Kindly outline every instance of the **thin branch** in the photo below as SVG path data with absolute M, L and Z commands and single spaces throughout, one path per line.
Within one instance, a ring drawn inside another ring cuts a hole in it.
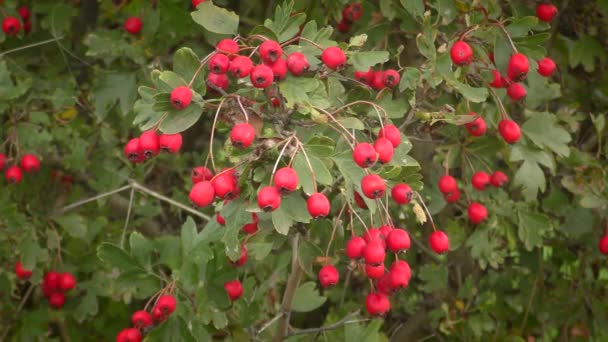
M 0 57 L 1 57 L 10 53 L 16 52 L 19 51 L 38 46 L 54 42 L 60 40 L 64 38 L 64 36 L 58 36 L 60 37 L 56 37 L 38 42 L 26 45 L 9 50 L 0 53 Z
M 273 324 L 275 322 L 283 316 L 283 312 L 280 312 L 274 317 L 263 325 L 256 333 L 256 336 L 260 334 Z
M 298 244 L 299 234 L 295 234 L 292 239 L 292 258 L 291 273 L 288 279 L 282 301 L 281 308 L 282 315 L 279 320 L 277 329 L 274 338 L 274 342 L 282 342 L 287 334 L 287 329 L 289 325 L 291 311 L 293 299 L 302 274 L 302 270 L 298 258 Z
M 210 217 L 187 206 L 163 195 L 158 193 L 132 180 L 131 179 L 130 183 L 133 188 L 156 198 L 162 201 L 164 201 L 174 206 L 201 218 L 208 221 L 210 220 Z
M 296 330 L 288 334 L 287 337 L 308 334 L 314 334 L 326 331 L 334 330 L 341 327 L 345 325 L 366 322 L 372 320 L 371 318 L 353 320 L 353 318 L 359 315 L 359 311 L 355 311 L 348 314 L 343 318 L 337 322 L 329 325 L 316 328 L 302 329 Z
M 84 199 L 59 209 L 58 213 L 61 214 L 71 210 L 88 203 L 119 193 L 128 189 L 132 188 L 132 185 L 127 185 L 114 190 L 113 190 L 103 193 L 97 195 L 90 198 Z
M 125 220 L 121 237 L 120 245 L 123 250 L 124 248 L 124 244 L 127 230 L 131 214 L 133 204 L 135 188 L 132 187 L 130 192 L 129 201 L 127 209 L 127 212 Z

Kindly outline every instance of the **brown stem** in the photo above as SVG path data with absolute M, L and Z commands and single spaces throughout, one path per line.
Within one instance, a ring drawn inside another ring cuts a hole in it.
M 292 239 L 292 270 L 287 282 L 281 306 L 282 315 L 278 321 L 278 326 L 274 338 L 274 342 L 282 342 L 287 335 L 287 329 L 289 325 L 292 304 L 302 273 L 302 269 L 300 266 L 298 258 L 298 246 L 299 234 L 295 234 Z

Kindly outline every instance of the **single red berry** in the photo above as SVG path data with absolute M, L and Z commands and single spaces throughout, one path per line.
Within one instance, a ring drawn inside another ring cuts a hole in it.
M 322 62 L 329 68 L 333 70 L 340 70 L 345 67 L 347 58 L 342 49 L 338 47 L 333 46 L 327 48 L 323 50 L 321 57 Z
M 216 215 L 216 219 L 217 223 L 223 226 L 227 223 L 226 222 L 224 218 L 220 213 L 221 212 L 217 212 Z
M 274 176 L 274 184 L 277 189 L 283 194 L 292 192 L 297 189 L 299 183 L 299 179 L 297 173 L 293 168 L 289 167 L 284 167 L 278 170 L 277 170 Z
M 556 68 L 556 64 L 555 63 L 551 58 L 547 57 L 546 57 L 536 62 L 538 63 L 538 67 L 537 71 L 541 76 L 548 77 L 552 75 Z
M 26 34 L 30 33 L 32 28 L 32 22 L 28 20 L 29 21 L 25 21 L 24 26 L 24 30 Z
M 143 23 L 141 19 L 137 17 L 130 17 L 125 21 L 124 25 L 124 29 L 129 33 L 133 35 L 137 35 L 141 32 L 143 25 Z
M 6 164 L 6 159 L 7 161 L 6 155 L 2 153 L 0 153 L 0 170 L 1 172 L 4 168 Z
M 152 313 L 153 320 L 156 324 L 160 323 L 164 321 L 168 318 L 168 315 L 164 313 L 163 312 L 158 306 L 154 306 L 152 309 L 151 313 Z
M 401 134 L 399 130 L 396 126 L 392 125 L 384 125 L 384 127 L 380 129 L 378 133 L 378 137 L 381 138 L 385 138 L 389 140 L 392 144 L 394 148 L 396 148 L 400 145 L 401 141 Z
M 322 267 L 318 275 L 319 280 L 323 288 L 327 288 L 335 286 L 338 283 L 339 279 L 339 273 L 336 268 L 332 265 L 327 265 L 323 267 Z
M 384 72 L 382 71 L 374 71 L 371 80 L 369 84 L 372 89 L 379 91 L 385 88 L 384 81 Z
M 241 123 L 234 126 L 231 131 L 230 135 L 230 139 L 233 146 L 237 148 L 246 148 L 251 145 L 255 138 L 255 131 L 253 127 L 248 123 Z
M 142 149 L 140 147 L 140 142 L 139 138 L 133 138 L 125 145 L 124 152 L 128 160 L 134 163 L 140 163 L 144 161 L 145 159 Z
M 483 171 L 479 171 L 474 174 L 473 175 L 471 179 L 471 183 L 474 188 L 480 191 L 485 189 L 488 184 L 490 184 L 491 179 L 489 174 Z
M 63 307 L 65 303 L 65 296 L 63 293 L 59 292 L 54 292 L 49 296 L 48 301 L 51 306 L 56 309 L 59 309 Z
M 116 338 L 116 342 L 141 342 L 142 340 L 141 332 L 136 328 L 127 328 L 122 330 L 117 334 Z
M 296 76 L 300 76 L 309 69 L 310 65 L 306 57 L 303 53 L 299 52 L 295 52 L 290 54 L 287 58 L 287 66 L 292 75 Z
M 235 198 L 240 192 L 237 182 L 233 176 L 227 172 L 222 172 L 224 173 L 220 173 L 212 179 L 211 183 L 213 186 L 215 195 L 219 198 L 227 200 Z
M 356 21 L 360 19 L 363 13 L 363 11 L 362 7 L 360 3 L 353 3 L 347 5 L 343 8 L 342 15 L 343 19 L 350 21 L 348 22 L 352 22 Z
M 439 178 L 438 184 L 440 192 L 444 194 L 450 193 L 455 191 L 458 190 L 458 186 L 456 181 L 455 178 L 449 175 L 444 175 Z
M 486 207 L 479 203 L 475 202 L 474 202 L 469 205 L 467 210 L 470 222 L 476 225 L 482 222 L 487 218 L 488 214 Z
M 219 74 L 212 73 L 208 74 L 206 82 L 207 86 L 207 90 L 208 92 L 217 93 L 217 92 L 213 87 L 224 90 L 225 91 L 228 89 L 230 82 L 229 78 L 224 74 Z
M 218 74 L 225 74 L 228 70 L 231 62 L 230 61 L 229 57 L 224 54 L 219 53 L 215 53 L 210 59 L 208 63 L 208 66 L 211 73 Z
M 365 143 L 360 143 L 356 145 L 353 151 L 353 158 L 356 164 L 362 168 L 367 168 L 373 166 L 378 158 L 377 153 L 374 147 L 371 144 L 363 142 Z
M 410 248 L 410 239 L 409 235 L 405 230 L 401 229 L 392 229 L 386 238 L 386 244 L 388 249 L 392 252 L 397 253 L 401 251 L 406 250 Z
M 23 173 L 21 169 L 17 166 L 13 165 L 8 168 L 5 172 L 5 178 L 8 183 L 17 184 L 21 182 L 23 178 Z
M 377 239 L 369 241 L 363 251 L 363 256 L 365 263 L 371 265 L 375 265 L 383 263 L 385 258 L 385 248 L 381 241 Z
M 150 158 L 157 155 L 160 151 L 160 142 L 159 137 L 156 131 L 151 130 L 142 133 L 139 138 L 139 144 L 140 148 L 146 159 Z
M 495 70 L 492 70 L 493 76 L 493 80 L 490 84 L 491 87 L 496 88 L 500 88 L 504 87 L 506 82 L 504 80 L 499 71 Z
M 400 260 L 396 260 L 391 266 L 389 273 L 390 284 L 392 289 L 397 290 L 401 288 L 405 288 L 408 287 L 411 276 L 411 270 L 409 265 L 406 261 Z
M 460 196 L 461 194 L 459 189 L 456 189 L 456 191 L 451 192 L 444 194 L 444 199 L 449 203 L 453 203 L 457 202 L 460 198 Z
M 132 316 L 131 317 L 131 321 L 134 327 L 139 329 L 143 329 L 145 328 L 153 325 L 153 321 L 152 317 L 147 311 L 143 310 L 139 310 L 139 311 L 134 312 Z
M 378 157 L 378 161 L 383 164 L 389 163 L 394 155 L 394 149 L 393 145 L 389 139 L 385 138 L 378 138 L 374 144 L 374 148 L 376 152 Z
M 351 30 L 352 24 L 352 23 L 347 20 L 342 19 L 338 24 L 337 27 L 336 27 L 339 32 L 343 33 L 347 33 Z
M 383 78 L 383 85 L 387 87 L 388 88 L 393 88 L 397 86 L 399 84 L 400 80 L 400 76 L 398 72 L 393 69 L 389 69 L 384 71 Z
M 375 265 L 367 264 L 365 266 L 365 272 L 367 277 L 371 279 L 378 279 L 382 277 L 385 273 L 385 268 L 383 263 L 378 263 L 380 264 L 373 264 Z
M 536 8 L 536 14 L 539 19 L 544 22 L 551 22 L 556 15 L 558 11 L 557 7 L 552 4 L 548 3 L 539 3 Z
M 324 217 L 328 215 L 330 211 L 330 203 L 327 197 L 322 193 L 317 193 L 312 194 L 307 201 L 307 209 L 310 215 L 314 218 L 320 218 Z
M 347 243 L 345 249 L 345 251 L 347 255 L 350 259 L 358 259 L 362 257 L 363 255 L 363 251 L 365 248 L 367 244 L 365 240 L 361 237 L 357 236 L 353 236 Z
M 21 261 L 17 261 L 14 267 L 14 271 L 16 275 L 19 279 L 25 280 L 30 278 L 33 272 L 24 268 Z
M 254 87 L 259 88 L 266 88 L 272 84 L 274 77 L 273 70 L 269 66 L 265 65 L 256 65 L 253 69 L 250 75 L 250 79 Z
M 277 209 L 280 205 L 281 201 L 281 197 L 279 192 L 276 187 L 269 186 L 265 186 L 267 187 L 262 188 L 258 194 L 257 199 L 258 204 L 259 208 L 266 212 L 271 212 Z
M 472 121 L 465 124 L 465 126 L 469 134 L 472 136 L 478 137 L 484 135 L 487 130 L 487 126 L 485 120 L 475 112 L 469 112 L 469 115 L 476 116 L 476 118 Z
M 507 94 L 512 100 L 517 101 L 518 101 L 525 97 L 527 92 L 525 87 L 519 83 L 511 83 L 507 89 Z
M 174 134 L 160 134 L 159 141 L 160 149 L 165 152 L 173 154 L 178 152 L 181 148 L 183 140 L 181 133 Z
M 59 287 L 59 283 L 60 275 L 59 273 L 52 271 L 48 271 L 45 275 L 43 279 L 43 285 L 49 289 L 51 291 L 57 291 Z
M 367 205 L 364 200 L 362 196 L 356 191 L 354 191 L 354 199 L 357 206 L 361 209 L 367 209 Z
M 598 246 L 600 252 L 605 255 L 608 254 L 608 235 L 605 235 L 601 237 L 599 241 Z
M 499 122 L 498 126 L 499 132 L 502 137 L 507 143 L 512 144 L 516 142 L 520 139 L 521 135 L 521 131 L 519 125 L 515 122 L 508 119 L 504 119 Z
M 265 63 L 270 64 L 274 63 L 281 58 L 282 54 L 282 49 L 279 43 L 275 41 L 271 40 L 267 40 L 262 43 L 259 47 L 259 51 L 262 59 Z
M 369 315 L 374 316 L 383 316 L 390 311 L 391 305 L 388 297 L 385 293 L 375 292 L 367 295 L 366 300 L 366 308 Z
M 175 297 L 169 294 L 168 294 L 167 295 L 163 295 L 159 297 L 156 303 L 156 307 L 158 307 L 165 315 L 169 315 L 173 313 L 175 311 L 177 303 Z
M 34 173 L 39 171 L 40 167 L 40 160 L 35 155 L 31 154 L 26 154 L 21 157 L 20 163 L 22 170 L 26 172 L 27 173 Z
M 399 204 L 408 204 L 411 200 L 413 196 L 413 192 L 411 188 L 408 184 L 402 183 L 394 186 L 391 191 L 391 196 L 396 203 Z
M 464 65 L 468 65 L 472 62 L 473 58 L 473 51 L 469 44 L 463 41 L 458 41 L 453 44 L 450 52 L 451 58 L 454 64 L 461 66 Z
M 238 280 L 234 280 L 227 282 L 224 284 L 224 288 L 229 297 L 231 301 L 234 301 L 238 299 L 242 296 L 243 290 L 241 282 Z
M 230 262 L 235 266 L 240 267 L 244 265 L 247 261 L 248 257 L 248 252 L 246 247 L 243 243 L 243 245 L 241 245 L 241 253 L 239 259 L 233 262 Z
M 376 280 L 376 290 L 381 293 L 388 295 L 392 295 L 393 291 L 392 285 L 390 281 L 390 272 L 386 272 L 383 276 Z
M 503 185 L 508 182 L 508 178 L 506 174 L 500 171 L 496 171 L 494 172 L 493 172 L 490 178 L 490 183 L 495 187 L 499 187 Z
M 269 63 L 265 64 L 268 65 L 271 69 L 273 73 L 273 79 L 276 83 L 286 78 L 288 68 L 286 60 L 282 58 L 278 58 L 275 63 Z
M 242 78 L 249 76 L 253 68 L 253 63 L 251 59 L 246 56 L 236 56 L 230 63 L 229 69 L 229 73 L 235 77 Z
M 193 94 L 191 89 L 185 86 L 179 86 L 174 89 L 171 93 L 170 99 L 171 103 L 176 110 L 181 110 L 189 106 L 191 102 Z
M 30 16 L 30 11 L 28 7 L 24 6 L 18 8 L 18 12 L 19 16 L 23 19 L 24 22 L 26 22 L 29 20 Z
M 74 276 L 70 273 L 69 272 L 65 272 L 59 275 L 58 286 L 59 290 L 63 291 L 64 292 L 68 291 L 72 289 L 76 286 L 76 280 Z
M 374 71 L 371 67 L 368 71 L 356 71 L 354 74 L 354 78 L 360 82 L 364 83 L 368 85 L 370 84 L 374 75 Z
M 381 238 L 385 243 L 386 238 L 394 228 L 392 226 L 388 225 L 384 225 L 379 228 L 381 234 Z M 385 245 L 386 248 L 386 242 L 384 245 Z
M 239 48 L 238 43 L 231 39 L 222 39 L 216 46 L 216 51 L 217 51 L 226 55 L 230 57 L 231 59 L 236 57 L 237 56 L 239 52 Z
M 443 231 L 437 230 L 432 233 L 429 237 L 429 242 L 430 246 L 436 253 L 441 254 L 448 251 L 449 249 L 449 241 L 448 237 Z
M 375 174 L 370 174 L 363 177 L 361 181 L 361 188 L 364 195 L 369 198 L 372 199 L 380 198 L 384 195 L 386 187 L 384 180 L 379 176 Z
M 373 241 L 379 241 L 384 244 L 385 237 L 380 229 L 376 228 L 370 228 L 363 234 L 363 238 L 367 244 Z
M 20 31 L 21 27 L 21 22 L 15 17 L 11 16 L 8 16 L 3 20 L 2 24 L 2 28 L 4 33 L 9 36 L 14 35 L 15 35 Z
M 191 180 L 193 184 L 195 184 L 202 181 L 208 181 L 212 180 L 213 176 L 213 172 L 209 169 L 206 167 L 202 166 L 198 166 L 198 167 L 193 168 L 191 172 Z
M 213 185 L 208 181 L 202 181 L 195 184 L 192 188 L 189 194 L 189 198 L 191 202 L 195 205 L 199 207 L 205 207 L 209 205 L 214 201 L 215 197 L 215 193 Z
M 258 225 L 259 219 L 257 214 L 256 213 L 252 213 L 252 217 L 253 221 L 244 225 L 243 224 L 242 231 L 250 235 L 256 233 L 258 230 Z
M 528 59 L 524 54 L 520 53 L 515 53 L 510 59 L 508 64 L 507 75 L 512 81 L 517 82 L 521 81 L 525 79 L 529 70 L 529 63 Z

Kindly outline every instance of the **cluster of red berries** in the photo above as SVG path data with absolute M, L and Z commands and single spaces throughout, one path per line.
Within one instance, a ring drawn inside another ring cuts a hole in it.
M 2 29 L 4 33 L 8 36 L 15 36 L 20 32 L 23 27 L 25 33 L 30 33 L 32 26 L 31 20 L 30 22 L 31 12 L 27 6 L 21 6 L 17 11 L 19 16 L 21 20 L 14 16 L 5 16 L 2 22 Z
M 175 311 L 177 303 L 175 298 L 169 294 L 158 296 L 156 303 L 150 313 L 145 310 L 140 310 L 133 313 L 131 317 L 131 322 L 134 327 L 122 329 L 116 336 L 116 342 L 138 342 L 142 341 L 142 336 L 155 326 L 163 322 Z
M 9 183 L 16 184 L 20 183 L 23 179 L 23 172 L 30 173 L 34 173 L 39 171 L 40 167 L 40 160 L 35 155 L 31 154 L 26 154 L 21 157 L 19 165 L 16 164 L 8 166 L 8 161 L 10 161 L 5 154 L 0 153 L 0 171 L 4 170 L 6 166 L 6 170 L 4 172 L 6 181 Z
M 157 155 L 162 151 L 172 154 L 178 153 L 182 145 L 182 137 L 181 133 L 171 134 L 159 134 L 153 130 L 143 132 L 138 138 L 133 138 L 125 145 L 124 152 L 128 160 L 134 163 L 141 163 Z
M 70 272 L 58 273 L 54 271 L 49 271 L 44 276 L 41 288 L 44 295 L 52 307 L 58 309 L 62 308 L 66 300 L 65 293 L 73 289 L 76 285 L 76 279 Z
M 19 261 L 15 263 L 14 270 L 15 274 L 19 279 L 23 280 L 27 280 L 31 277 L 32 273 L 32 271 L 24 268 L 21 261 Z
M 365 84 L 369 86 L 373 89 L 379 91 L 385 88 L 389 88 L 391 89 L 395 87 L 399 84 L 400 80 L 400 75 L 397 71 L 393 69 L 389 69 L 384 71 L 375 71 L 371 68 L 367 71 L 357 71 L 353 74 L 356 80 Z
M 342 20 L 338 23 L 337 28 L 339 32 L 345 33 L 349 32 L 354 22 L 359 20 L 363 13 L 363 11 L 361 3 L 351 3 L 353 4 L 348 4 L 343 8 L 342 13 Z

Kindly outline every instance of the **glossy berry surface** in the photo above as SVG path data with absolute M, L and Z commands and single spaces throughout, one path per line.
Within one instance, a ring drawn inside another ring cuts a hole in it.
M 6 169 L 5 174 L 5 178 L 8 183 L 17 184 L 21 182 L 23 178 L 23 171 L 17 166 L 11 166 Z
M 519 125 L 515 122 L 508 119 L 504 119 L 500 121 L 498 126 L 499 132 L 502 137 L 507 143 L 512 144 L 518 141 L 521 137 L 521 131 Z
M 385 250 L 385 246 L 378 240 L 369 241 L 363 251 L 363 257 L 366 264 L 373 265 L 377 265 L 383 263 L 386 255 Z
M 319 218 L 324 217 L 328 215 L 330 211 L 330 203 L 328 199 L 324 194 L 320 193 L 314 193 L 308 198 L 307 203 L 307 209 L 310 215 L 314 218 Z
M 386 237 L 386 246 L 391 252 L 396 253 L 409 249 L 411 244 L 409 234 L 405 230 L 396 228 L 391 230 Z
M 277 209 L 280 205 L 281 201 L 281 197 L 279 191 L 274 187 L 270 186 L 266 186 L 260 190 L 257 196 L 257 200 L 259 208 L 266 212 L 271 212 Z
M 477 116 L 474 120 L 465 124 L 465 126 L 468 132 L 471 136 L 479 137 L 484 135 L 486 133 L 487 129 L 487 125 L 484 119 L 476 113 L 474 112 L 470 112 L 469 115 Z
M 489 174 L 483 171 L 478 171 L 472 175 L 471 182 L 472 186 L 476 189 L 481 191 L 485 189 L 487 185 L 491 184 L 490 183 L 490 179 L 491 179 Z
M 134 312 L 131 317 L 131 321 L 134 327 L 140 329 L 148 327 L 153 325 L 153 318 L 147 311 L 141 310 Z
M 382 197 L 385 193 L 386 187 L 385 181 L 379 176 L 375 174 L 370 174 L 363 177 L 361 181 L 361 188 L 364 195 L 370 199 L 374 199 Z
M 224 288 L 229 297 L 231 301 L 234 301 L 238 299 L 242 296 L 243 292 L 242 283 L 238 280 L 234 280 L 227 282 L 224 284 Z
M 11 16 L 7 16 L 9 17 L 5 17 L 2 23 L 2 28 L 4 33 L 8 36 L 16 35 L 21 29 L 21 23 L 19 19 L 15 17 Z
M 391 89 L 395 87 L 399 84 L 400 80 L 400 76 L 398 72 L 396 70 L 392 69 L 387 69 L 389 70 L 384 71 L 383 78 L 383 85 L 388 88 L 392 88 Z
M 449 175 L 444 175 L 439 178 L 438 185 L 440 192 L 444 194 L 450 193 L 458 190 L 457 182 L 456 182 L 455 178 Z
M 413 196 L 413 191 L 409 185 L 404 183 L 402 183 L 394 186 L 391 191 L 391 196 L 394 201 L 398 204 L 408 204 L 411 200 Z
M 199 166 L 194 168 L 191 170 L 191 180 L 193 184 L 195 184 L 202 181 L 208 181 L 212 180 L 213 176 L 213 172 L 209 169 L 203 166 Z
M 163 295 L 158 298 L 158 299 L 155 306 L 161 310 L 164 314 L 169 315 L 173 313 L 175 311 L 177 303 L 175 297 L 172 295 Z
M 238 54 L 239 50 L 239 48 L 238 43 L 231 39 L 222 39 L 216 46 L 216 51 L 220 52 L 229 56 L 230 57 L 234 57 Z
M 371 293 L 367 295 L 365 302 L 367 311 L 369 315 L 374 316 L 383 316 L 390 311 L 391 305 L 388 296 L 383 293 L 375 292 L 376 293 Z
M 322 62 L 331 70 L 340 70 L 345 67 L 347 58 L 342 49 L 335 47 L 329 47 L 323 50 L 321 57 Z
M 148 159 L 159 154 L 160 150 L 160 142 L 158 134 L 154 131 L 150 130 L 142 133 L 139 138 L 139 146 L 145 158 Z
M 215 53 L 210 59 L 208 63 L 208 67 L 210 72 L 216 74 L 224 74 L 229 71 L 228 70 L 230 66 L 231 61 L 230 61 L 229 57 L 224 54 L 219 53 Z
M 378 138 L 374 144 L 374 148 L 377 154 L 378 160 L 380 163 L 385 164 L 390 162 L 394 154 L 394 148 L 392 143 L 386 138 Z
M 72 289 L 76 286 L 76 279 L 71 273 L 65 272 L 59 275 L 58 283 L 58 286 L 59 290 L 66 292 Z
M 432 250 L 437 253 L 440 254 L 447 252 L 449 249 L 449 241 L 448 237 L 443 231 L 437 230 L 432 233 L 429 237 L 429 244 Z
M 375 148 L 371 144 L 367 143 L 360 143 L 355 146 L 353 153 L 353 159 L 358 166 L 362 168 L 366 168 L 370 167 L 374 165 L 378 157 Z
M 339 273 L 337 269 L 332 265 L 326 265 L 321 268 L 318 274 L 319 281 L 323 288 L 327 288 L 335 286 L 339 280 Z
M 192 203 L 198 207 L 205 207 L 213 203 L 215 196 L 215 191 L 213 185 L 208 181 L 202 181 L 195 184 L 192 188 L 189 194 L 189 198 Z
M 27 173 L 34 173 L 39 171 L 40 167 L 40 161 L 38 157 L 32 154 L 26 154 L 21 157 L 20 163 L 22 170 Z
M 305 55 L 299 52 L 294 52 L 288 56 L 286 61 L 288 70 L 295 76 L 299 76 L 309 69 L 310 65 Z
M 266 65 L 256 65 L 253 69 L 250 75 L 250 79 L 254 87 L 259 88 L 266 88 L 272 84 L 274 78 L 274 74 L 271 68 Z
M 508 182 L 508 178 L 506 174 L 500 171 L 496 171 L 494 172 L 493 172 L 490 178 L 490 182 L 492 186 L 496 187 L 500 187 Z
M 549 57 L 545 57 L 537 62 L 538 66 L 537 70 L 540 75 L 544 77 L 550 77 L 556 69 L 556 65 L 554 61 L 550 58 Z
M 346 245 L 345 250 L 347 256 L 351 259 L 358 259 L 362 257 L 363 255 L 363 251 L 367 244 L 367 243 L 362 237 L 356 236 L 354 236 L 350 239 L 349 239 Z
M 397 148 L 401 143 L 401 134 L 399 130 L 396 126 L 392 125 L 388 124 L 390 125 L 384 125 L 384 127 L 382 127 L 378 133 L 378 137 L 381 138 L 385 138 L 389 140 L 392 144 L 394 148 Z
M 183 143 L 183 139 L 181 133 L 177 133 L 175 134 L 161 134 L 159 137 L 159 145 L 161 150 L 165 152 L 173 154 L 179 152 Z
M 133 35 L 138 35 L 141 31 L 143 27 L 143 23 L 141 19 L 137 17 L 130 17 L 125 21 L 124 25 L 124 29 L 129 33 Z
M 507 94 L 511 99 L 515 101 L 519 101 L 524 98 L 527 94 L 526 88 L 521 84 L 519 83 L 511 83 L 507 89 Z
M 30 278 L 33 272 L 24 268 L 21 261 L 19 261 L 15 263 L 14 270 L 16 276 L 20 279 L 25 280 Z
M 525 79 L 529 70 L 529 62 L 527 56 L 521 53 L 517 53 L 510 57 L 508 64 L 507 71 L 507 75 L 512 81 L 517 82 L 521 81 Z
M 248 123 L 241 123 L 234 126 L 230 134 L 230 138 L 232 145 L 238 148 L 246 148 L 251 145 L 255 138 L 255 131 L 253 127 Z
M 299 179 L 297 173 L 293 168 L 289 167 L 284 167 L 277 170 L 274 176 L 274 184 L 277 189 L 282 193 L 287 193 L 292 192 L 297 189 L 299 183 Z
M 467 65 L 471 63 L 473 59 L 473 51 L 470 45 L 463 41 L 456 41 L 453 45 L 450 51 L 450 55 L 453 63 L 460 66 Z
M 264 62 L 270 64 L 274 63 L 282 57 L 282 49 L 280 45 L 275 41 L 271 40 L 267 40 L 262 43 L 259 47 L 260 56 Z
M 470 222 L 474 224 L 478 224 L 482 222 L 487 218 L 488 214 L 486 207 L 479 203 L 475 202 L 472 202 L 468 207 L 467 211 L 469 219 Z
M 245 56 L 238 56 L 231 60 L 228 70 L 231 75 L 235 77 L 242 78 L 249 76 L 253 68 L 253 62 L 249 57 Z
M 601 253 L 605 255 L 607 255 L 608 253 L 608 235 L 605 235 L 601 237 L 598 243 L 598 248 Z
M 190 105 L 193 95 L 191 89 L 185 86 L 179 86 L 174 89 L 171 93 L 170 98 L 171 103 L 174 108 L 178 110 L 182 110 Z
M 558 10 L 557 7 L 552 4 L 548 3 L 540 3 L 539 5 L 538 3 L 536 10 L 536 14 L 539 19 L 544 22 L 551 22 L 557 14 Z

